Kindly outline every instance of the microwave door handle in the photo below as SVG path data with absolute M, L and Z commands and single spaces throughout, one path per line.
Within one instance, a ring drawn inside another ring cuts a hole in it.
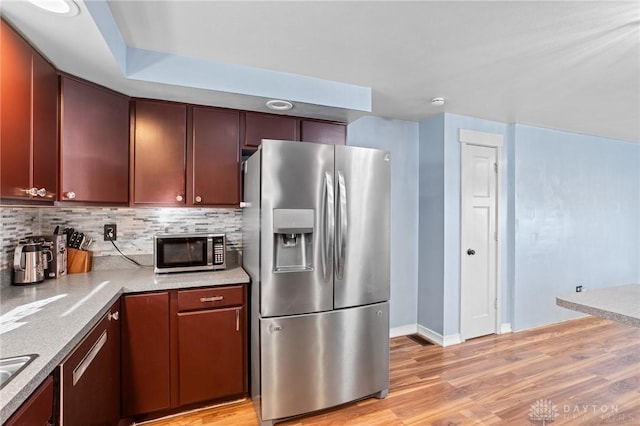
M 323 278 L 326 283 L 330 271 L 328 263 L 332 256 L 334 241 L 335 226 L 334 207 L 334 193 L 333 178 L 331 174 L 325 171 L 324 180 L 324 187 L 322 205 L 322 224 L 323 228 L 321 232 L 322 240 L 321 254 Z
M 336 271 L 336 276 L 339 280 L 343 278 L 344 273 L 346 250 L 346 237 L 348 229 L 347 216 L 347 193 L 344 175 L 342 171 L 338 171 L 338 183 L 337 187 L 338 193 L 338 209 L 339 209 L 336 220 L 338 221 L 337 226 L 337 241 L 336 260 L 337 264 Z

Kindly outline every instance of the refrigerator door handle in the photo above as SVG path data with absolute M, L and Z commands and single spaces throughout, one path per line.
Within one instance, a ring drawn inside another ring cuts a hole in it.
M 339 209 L 336 220 L 337 220 L 337 239 L 336 262 L 336 276 L 339 280 L 343 278 L 345 262 L 346 248 L 346 235 L 348 230 L 347 215 L 347 193 L 344 175 L 342 171 L 338 171 L 338 185 L 337 185 Z
M 334 210 L 334 193 L 333 178 L 331 173 L 325 171 L 324 182 L 324 197 L 322 201 L 322 224 L 323 228 L 321 233 L 322 237 L 322 243 L 321 254 L 323 278 L 325 283 L 330 275 L 330 270 L 328 263 L 332 256 L 332 252 L 334 243 L 335 223 Z

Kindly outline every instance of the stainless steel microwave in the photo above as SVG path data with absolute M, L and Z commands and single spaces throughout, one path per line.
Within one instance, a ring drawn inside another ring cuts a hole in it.
M 155 234 L 154 239 L 154 273 L 160 273 L 217 270 L 226 268 L 226 258 L 225 254 L 226 248 L 225 234 L 203 233 L 193 233 L 189 234 Z

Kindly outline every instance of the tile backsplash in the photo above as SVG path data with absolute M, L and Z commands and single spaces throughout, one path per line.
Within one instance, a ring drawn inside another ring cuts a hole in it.
M 118 254 L 111 243 L 103 240 L 103 224 L 113 223 L 117 224 L 117 239 L 115 243 L 122 252 L 128 255 L 147 255 L 153 253 L 153 235 L 162 232 L 178 233 L 189 232 L 222 232 L 226 234 L 228 250 L 242 250 L 241 215 L 241 209 L 192 208 L 98 208 L 94 207 L 78 208 L 44 207 L 0 207 L 1 221 L 0 233 L 2 248 L 0 271 L 11 268 L 13 251 L 18 241 L 26 236 L 53 233 L 56 226 L 63 228 L 72 227 L 94 239 L 91 250 L 95 256 L 114 256 Z

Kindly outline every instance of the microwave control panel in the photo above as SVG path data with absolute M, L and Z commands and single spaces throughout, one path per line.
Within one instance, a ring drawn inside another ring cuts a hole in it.
M 217 237 L 213 237 L 213 265 L 225 265 L 225 244 L 224 237 L 220 236 L 215 236 Z

